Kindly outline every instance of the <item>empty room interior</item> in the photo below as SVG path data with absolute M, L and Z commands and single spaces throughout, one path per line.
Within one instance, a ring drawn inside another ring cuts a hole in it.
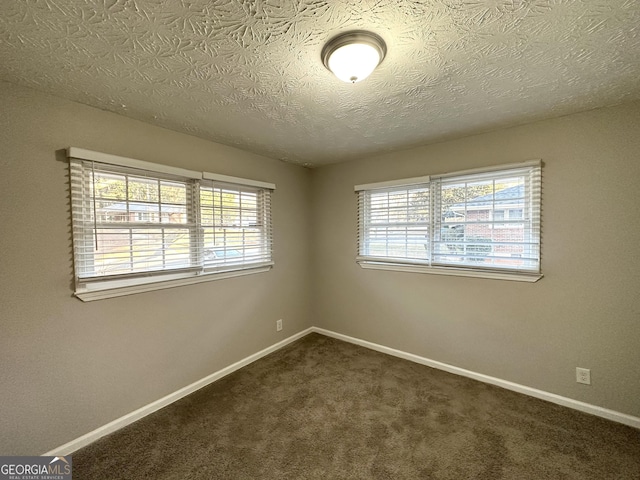
M 25 0 L 3 4 L 0 19 L 0 456 L 62 456 L 76 479 L 251 479 L 255 478 L 362 479 L 640 479 L 640 3 L 628 0 L 369 0 L 141 1 Z

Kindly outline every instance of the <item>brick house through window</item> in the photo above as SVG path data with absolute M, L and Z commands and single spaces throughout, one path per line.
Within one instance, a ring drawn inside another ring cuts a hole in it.
M 446 247 L 450 254 L 461 263 L 468 263 L 518 266 L 521 262 L 517 259 L 527 254 L 526 249 L 525 195 L 525 185 L 519 182 L 517 185 L 500 188 L 497 184 L 493 192 L 466 200 L 452 205 L 443 211 L 442 237 L 449 240 Z

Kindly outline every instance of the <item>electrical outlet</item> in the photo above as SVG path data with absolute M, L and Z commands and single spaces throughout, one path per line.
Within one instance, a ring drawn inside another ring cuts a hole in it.
M 283 328 L 283 321 L 282 319 L 278 319 L 276 323 L 276 329 L 277 331 L 281 331 Z
M 590 369 L 576 367 L 576 379 L 577 383 L 579 383 L 589 385 L 591 384 L 590 373 Z

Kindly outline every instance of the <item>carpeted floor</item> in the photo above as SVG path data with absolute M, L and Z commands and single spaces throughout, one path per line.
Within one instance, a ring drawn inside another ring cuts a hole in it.
M 525 479 L 640 479 L 640 431 L 473 380 L 432 369 L 313 333 L 296 342 L 73 454 L 74 480 L 199 479 Z

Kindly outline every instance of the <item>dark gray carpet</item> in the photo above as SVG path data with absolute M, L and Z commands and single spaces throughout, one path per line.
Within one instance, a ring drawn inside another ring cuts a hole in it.
M 388 479 L 640 479 L 640 431 L 519 394 L 318 335 L 312 334 L 129 426 L 73 454 L 74 480 L 93 479 Z

